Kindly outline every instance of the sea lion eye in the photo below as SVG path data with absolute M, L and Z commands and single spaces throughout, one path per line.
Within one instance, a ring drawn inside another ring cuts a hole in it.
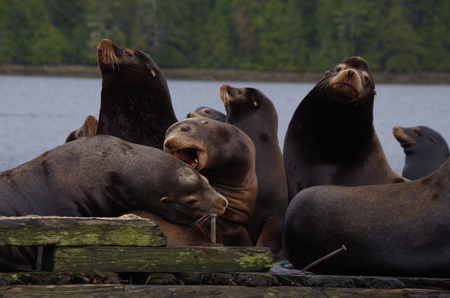
M 365 76 L 364 79 L 365 79 L 365 83 L 367 83 L 368 85 L 369 81 L 369 77 Z
M 184 127 L 181 129 L 183 132 L 187 132 L 191 130 L 192 129 L 188 126 Z
M 413 132 L 418 135 L 421 135 L 421 132 L 419 128 L 413 128 Z
M 342 68 L 341 67 L 337 67 L 336 70 L 336 72 L 338 72 L 342 70 Z
M 78 137 L 82 137 L 83 136 L 83 132 L 81 131 L 79 132 L 78 133 Z
M 205 110 L 205 113 L 208 114 L 212 114 L 212 111 L 209 110 Z
M 130 57 L 132 57 L 132 54 L 130 52 L 126 51 L 125 50 L 126 55 Z
M 186 205 L 193 206 L 198 203 L 198 201 L 194 199 L 192 199 L 187 202 L 185 203 L 188 204 Z
M 241 90 L 237 89 L 237 93 L 239 94 L 243 94 L 243 92 Z

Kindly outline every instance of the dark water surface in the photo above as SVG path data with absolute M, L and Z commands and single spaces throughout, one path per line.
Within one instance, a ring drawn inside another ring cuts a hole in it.
M 25 76 L 0 76 L 0 172 L 15 167 L 36 157 L 40 154 L 63 143 L 70 132 L 80 127 L 88 114 L 98 117 L 100 102 L 101 79 L 90 78 L 27 77 Z M 375 127 L 389 161 L 394 170 L 401 174 L 404 162 L 403 150 L 393 136 L 392 128 L 397 125 L 406 127 L 422 125 L 431 127 L 441 133 L 448 142 L 450 138 L 450 130 L 448 129 L 450 109 L 450 85 L 419 85 L 377 84 L 377 93 L 374 112 Z M 201 106 L 208 106 L 225 112 L 217 90 L 222 83 L 227 83 L 234 87 L 253 87 L 259 89 L 273 101 L 277 109 L 279 117 L 279 141 L 282 146 L 287 126 L 296 108 L 305 95 L 314 87 L 313 83 L 230 82 L 206 81 L 186 81 L 170 80 L 169 85 L 173 105 L 178 119 L 184 119 L 186 114 Z

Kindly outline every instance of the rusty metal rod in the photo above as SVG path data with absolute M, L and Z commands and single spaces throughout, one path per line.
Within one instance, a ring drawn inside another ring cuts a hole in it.
M 216 244 L 216 222 L 217 214 L 210 214 L 211 219 L 210 223 L 211 227 L 211 243 Z
M 307 266 L 303 268 L 299 274 L 303 274 L 309 269 L 326 260 L 339 253 L 343 251 L 347 251 L 345 245 L 342 245 L 342 247 L 321 258 L 315 261 Z

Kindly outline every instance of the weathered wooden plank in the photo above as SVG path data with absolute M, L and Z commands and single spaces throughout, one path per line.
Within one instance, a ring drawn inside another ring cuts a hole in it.
M 48 245 L 71 246 L 98 245 L 117 245 L 140 246 L 165 246 L 167 241 L 160 228 L 153 222 L 134 215 L 128 215 L 116 218 L 110 218 L 98 217 L 94 218 L 84 217 L 58 217 L 54 216 L 42 217 L 35 216 L 13 217 L 0 217 L 0 245 L 14 245 L 18 246 L 29 245 Z
M 269 249 L 260 247 L 223 247 L 217 246 L 205 247 L 150 247 L 96 246 L 89 247 L 56 247 L 52 254 L 44 256 L 43 271 L 66 271 L 77 273 L 95 270 L 106 272 L 202 272 L 206 271 L 223 272 L 245 272 L 268 271 L 272 264 L 272 257 Z
M 307 287 L 324 287 L 347 288 L 378 288 L 389 289 L 406 288 L 405 284 L 400 279 L 393 277 L 383 277 L 361 276 L 328 275 L 278 275 L 278 280 L 284 285 L 293 285 Z
M 64 297 L 191 297 L 206 298 L 215 297 L 219 298 L 224 297 L 238 297 L 242 298 L 253 297 L 276 297 L 280 298 L 289 297 L 361 297 L 406 297 L 411 298 L 436 297 L 450 297 L 450 291 L 406 289 L 387 290 L 381 289 L 360 289 L 328 288 L 290 287 L 254 287 L 232 286 L 187 286 L 183 285 L 159 286 L 108 285 L 63 285 L 61 286 L 4 286 L 0 287 L 0 295 L 3 297 L 20 298 L 25 297 L 39 297 L 43 298 Z

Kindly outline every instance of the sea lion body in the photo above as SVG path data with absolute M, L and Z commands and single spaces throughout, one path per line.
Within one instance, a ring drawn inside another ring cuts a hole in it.
M 130 143 L 115 137 L 98 135 L 84 138 L 57 147 L 18 167 L 0 173 L 0 215 L 4 216 L 41 215 L 95 217 L 105 217 L 118 216 L 128 211 L 136 209 L 152 212 L 169 221 L 187 225 L 207 214 L 214 213 L 223 214 L 227 203 L 226 199 L 211 188 L 206 179 L 197 172 L 178 159 L 156 148 Z M 1 249 L 1 256 L 7 259 L 12 258 Z M 0 270 L 2 263 L 0 259 Z M 22 265 L 30 264 L 18 263 Z
M 203 117 L 213 119 L 218 121 L 225 122 L 227 116 L 221 112 L 212 108 L 206 107 L 199 107 L 193 112 L 191 112 L 187 114 L 186 118 Z
M 256 172 L 258 180 L 258 192 L 249 227 L 249 232 L 256 246 L 270 247 L 275 261 L 284 260 L 281 237 L 285 213 L 288 203 L 287 184 L 282 155 L 278 140 L 278 117 L 276 109 L 271 100 L 260 91 L 253 88 L 234 88 L 226 84 L 222 84 L 219 89 L 220 96 L 227 112 L 226 122 L 237 127 L 248 135 L 255 144 L 256 152 Z
M 98 122 L 98 129 L 97 134 L 104 134 L 116 136 L 130 142 L 154 147 L 162 149 L 165 133 L 168 127 L 177 121 L 173 108 L 167 82 L 162 72 L 149 55 L 139 50 L 126 49 L 118 47 L 108 39 L 104 39 L 97 45 L 97 57 L 102 76 L 101 104 Z
M 255 148 L 251 139 L 244 133 L 232 125 L 211 119 L 197 117 L 183 120 L 173 125 L 167 130 L 164 145 L 164 150 L 182 159 L 192 167 L 196 169 L 207 178 L 211 186 L 228 199 L 228 206 L 224 214 L 217 219 L 217 241 L 228 246 L 254 246 L 253 242 L 247 230 L 257 195 L 258 183 L 255 170 Z
M 395 126 L 393 130 L 393 134 L 403 148 L 406 156 L 405 159 L 405 165 L 402 172 L 402 176 L 411 180 L 419 179 L 426 176 L 435 171 L 446 161 L 449 156 L 449 149 L 446 141 L 438 132 L 426 126 L 406 127 Z
M 82 126 L 78 129 L 69 134 L 69 135 L 66 139 L 66 143 L 80 138 L 83 137 L 92 136 L 96 134 L 97 132 L 97 127 L 98 123 L 96 117 L 90 115 L 86 117 L 85 121 Z
M 284 247 L 288 260 L 298 268 L 303 268 L 310 263 L 345 245 L 348 249 L 310 269 L 315 273 L 320 274 L 359 275 L 435 277 L 450 277 L 450 187 L 449 183 L 450 163 L 448 159 L 437 171 L 424 178 L 404 183 L 352 187 L 332 186 L 316 186 L 303 190 L 292 199 L 287 211 L 283 239 Z
M 351 57 L 326 72 L 324 77 L 306 96 L 300 103 L 291 120 L 286 133 L 283 152 L 288 184 L 289 199 L 303 189 L 311 186 L 328 184 L 353 186 L 402 182 L 406 180 L 391 169 L 373 125 L 373 109 L 375 90 L 375 83 L 371 72 L 366 62 L 361 57 Z

